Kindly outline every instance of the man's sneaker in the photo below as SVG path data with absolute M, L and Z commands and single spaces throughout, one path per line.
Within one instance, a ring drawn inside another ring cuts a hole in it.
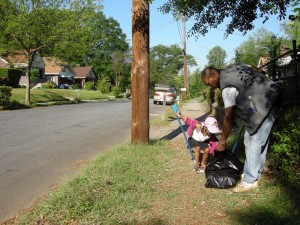
M 252 190 L 258 188 L 258 183 L 256 180 L 254 183 L 250 183 L 242 182 L 236 187 L 233 190 L 233 192 L 246 192 L 250 190 Z

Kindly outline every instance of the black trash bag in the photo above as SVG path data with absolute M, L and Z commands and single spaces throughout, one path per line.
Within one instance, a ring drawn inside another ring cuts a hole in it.
M 208 188 L 212 188 L 225 189 L 234 187 L 240 179 L 243 171 L 243 164 L 231 151 L 227 150 L 220 152 L 215 151 L 215 159 L 211 163 L 207 165 L 205 170 L 205 174 L 207 181 L 205 185 Z

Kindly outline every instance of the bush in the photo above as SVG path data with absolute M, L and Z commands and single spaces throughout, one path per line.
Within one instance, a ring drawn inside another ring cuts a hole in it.
M 93 90 L 94 86 L 94 83 L 92 82 L 86 82 L 85 85 L 85 90 Z
M 73 84 L 71 87 L 73 90 L 80 89 L 81 88 L 79 84 Z
M 17 87 L 19 86 L 19 82 L 22 75 L 22 70 L 18 69 L 10 68 L 0 68 L 0 85 L 4 85 L 13 87 Z
M 53 88 L 57 88 L 56 84 L 55 84 L 52 82 L 49 81 L 45 82 L 42 86 L 42 88 L 49 89 Z
M 119 98 L 119 96 L 121 92 L 121 91 L 119 87 L 113 87 L 113 95 L 117 98 Z
M 97 82 L 97 90 L 101 91 L 103 93 L 109 93 L 110 91 L 110 83 L 108 79 L 106 78 L 104 78 L 102 79 Z
M 286 127 L 276 130 L 272 133 L 274 138 L 274 141 L 270 149 L 269 160 L 268 159 L 270 169 L 277 173 L 284 174 L 290 180 L 296 180 L 300 181 L 300 165 L 299 161 L 300 137 L 300 124 L 296 125 L 293 123 L 289 123 Z
M 10 87 L 4 86 L 0 86 L 0 107 L 5 108 L 9 105 L 10 101 L 9 101 L 12 94 L 12 88 Z

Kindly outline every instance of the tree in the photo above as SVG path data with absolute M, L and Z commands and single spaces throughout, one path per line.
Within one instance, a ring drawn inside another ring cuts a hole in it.
M 92 32 L 88 41 L 93 45 L 88 51 L 82 64 L 92 65 L 95 72 L 101 78 L 105 77 L 109 79 L 111 84 L 117 85 L 115 82 L 115 74 L 112 62 L 112 52 L 129 52 L 129 45 L 126 41 L 126 34 L 123 33 L 118 22 L 112 18 L 106 18 L 102 12 L 93 13 Z M 126 70 L 127 72 L 126 76 L 130 76 L 130 71 Z
M 285 19 L 287 7 L 293 2 L 297 5 L 300 1 L 296 0 L 287 0 L 283 1 L 273 0 L 246 1 L 234 0 L 209 0 L 205 1 L 185 0 L 186 1 L 178 0 L 169 0 L 159 9 L 164 13 L 171 13 L 175 16 L 181 14 L 187 17 L 188 19 L 193 18 L 195 22 L 188 35 L 204 35 L 208 32 L 209 28 L 215 28 L 223 22 L 227 18 L 231 19 L 227 25 L 225 35 L 231 34 L 236 30 L 245 33 L 254 28 L 254 21 L 258 18 L 264 18 L 264 22 L 268 19 L 269 15 L 277 14 L 279 20 Z
M 67 1 L 55 0 L 43 0 L 45 1 L 29 0 L 25 1 L 21 0 L 2 0 L 0 4 L 0 45 L 3 51 L 9 53 L 13 53 L 17 51 L 24 53 L 27 57 L 28 65 L 26 69 L 26 75 L 27 81 L 25 103 L 30 105 L 30 78 L 33 60 L 37 52 L 46 49 L 50 49 L 58 55 L 63 55 L 72 51 L 74 53 L 81 52 L 83 46 L 85 46 L 89 29 L 89 25 L 91 20 L 90 14 L 98 8 L 94 1 L 74 0 L 70 5 Z
M 278 37 L 273 33 L 264 28 L 261 28 L 257 30 L 251 36 L 236 49 L 236 54 L 235 61 L 238 62 L 243 62 L 248 64 L 254 67 L 256 67 L 259 61 L 260 57 L 265 56 L 267 56 L 273 59 L 280 55 L 280 47 L 282 42 L 282 38 Z
M 292 40 L 296 40 L 296 43 L 300 44 L 300 19 L 299 20 L 289 21 L 291 22 L 286 22 L 281 24 L 281 29 L 285 35 L 286 39 L 285 43 L 291 50 L 292 48 Z M 300 16 L 298 17 L 300 18 Z
M 179 72 L 183 69 L 184 61 L 183 54 L 183 50 L 177 45 L 166 46 L 162 45 L 158 45 L 150 48 L 150 84 L 152 89 L 156 83 L 170 84 L 171 86 L 175 86 L 175 77 L 179 76 Z M 187 54 L 188 63 L 191 67 L 197 65 L 197 64 L 193 56 Z
M 112 53 L 112 66 L 115 73 L 115 83 L 116 87 L 119 87 L 121 75 L 122 75 L 122 72 L 125 66 L 126 60 L 126 54 L 124 52 L 120 51 L 116 51 Z
M 207 88 L 207 86 L 203 84 L 203 83 L 201 79 L 201 71 L 202 70 L 198 69 L 192 73 L 189 79 L 189 94 L 191 98 L 195 98 L 200 97 L 200 92 Z
M 226 65 L 225 62 L 225 60 L 227 56 L 226 51 L 219 46 L 215 46 L 217 47 L 212 48 L 209 52 L 207 56 L 209 66 L 213 66 L 220 69 L 224 69 Z

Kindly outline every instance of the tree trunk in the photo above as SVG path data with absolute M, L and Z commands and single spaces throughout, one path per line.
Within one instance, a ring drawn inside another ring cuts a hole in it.
M 132 0 L 132 70 L 131 74 L 132 86 L 132 113 L 131 136 L 131 144 L 149 144 L 149 83 L 150 79 L 149 72 L 149 5 L 147 0 Z
M 28 66 L 26 69 L 26 90 L 25 103 L 26 105 L 30 105 L 30 70 Z

